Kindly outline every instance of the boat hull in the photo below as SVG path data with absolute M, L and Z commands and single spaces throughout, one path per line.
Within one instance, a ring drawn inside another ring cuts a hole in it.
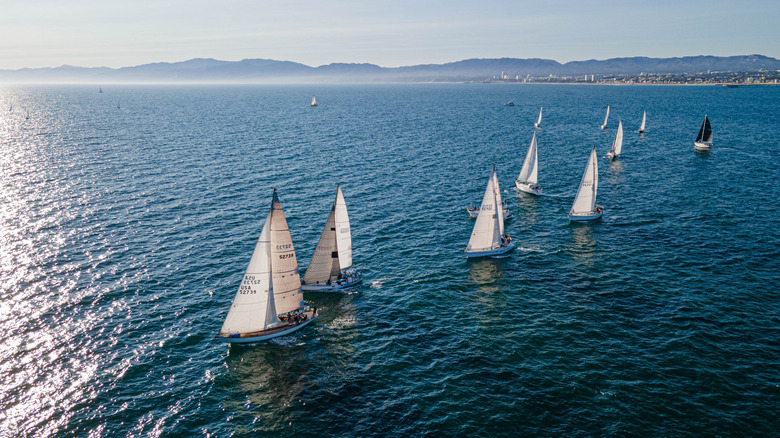
M 265 341 L 292 333 L 307 325 L 318 317 L 312 310 L 304 312 L 309 318 L 305 321 L 294 324 L 287 324 L 258 332 L 235 334 L 221 334 L 217 335 L 217 339 L 222 342 L 229 343 L 253 343 Z
M 539 129 L 540 128 L 540 124 L 539 123 L 535 123 L 534 125 L 534 129 L 535 128 Z
M 542 194 L 541 189 L 537 188 L 532 188 L 531 184 L 522 183 L 518 181 L 516 181 L 516 186 L 520 191 L 534 195 L 541 196 Z
M 613 160 L 619 157 L 619 155 L 615 155 L 614 153 L 610 152 L 608 152 L 606 156 L 608 159 Z
M 339 292 L 346 288 L 348 288 L 362 282 L 362 275 L 356 279 L 350 282 L 334 282 L 329 285 L 327 284 L 302 284 L 302 290 L 305 291 L 328 292 Z
M 603 212 L 589 212 L 591 213 L 578 214 L 574 214 L 570 213 L 568 216 L 570 221 L 575 222 L 584 222 L 596 220 L 602 217 Z
M 697 149 L 710 149 L 712 145 L 712 143 L 698 142 L 694 142 L 694 148 Z
M 514 248 L 514 243 L 510 242 L 509 244 L 500 246 L 499 248 L 483 251 L 476 251 L 466 252 L 466 257 L 471 258 L 486 257 L 500 255 L 510 251 Z

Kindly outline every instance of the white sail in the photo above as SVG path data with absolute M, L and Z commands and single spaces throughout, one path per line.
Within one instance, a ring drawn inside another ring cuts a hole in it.
M 245 272 L 244 277 L 221 329 L 221 333 L 229 334 L 236 333 L 249 333 L 264 330 L 278 323 L 271 280 L 270 235 L 271 214 L 269 214 L 256 245 L 248 267 Z
M 540 107 L 540 110 L 537 122 L 535 123 L 535 127 L 537 127 L 537 128 L 541 125 L 542 117 L 542 107 Z
M 610 109 L 609 105 L 606 112 L 606 114 L 605 119 L 603 125 L 600 127 L 603 129 L 605 129 L 607 126 L 609 115 Z
M 352 253 L 350 225 L 345 201 L 339 185 L 334 202 L 319 241 L 303 279 L 306 284 L 324 284 L 330 281 L 336 281 L 339 277 L 342 270 L 352 265 Z
M 340 186 L 337 186 L 337 193 L 335 203 L 335 221 L 337 248 L 338 252 L 340 269 L 344 269 L 352 266 L 352 248 L 350 224 L 346 204 Z
M 534 184 L 538 184 L 538 164 L 537 147 L 536 134 L 534 133 L 522 167 L 517 179 L 520 183 Z
M 273 294 L 277 312 L 281 314 L 299 309 L 302 305 L 303 297 L 297 260 L 288 226 L 278 196 L 274 190 L 271 214 L 270 231 L 271 262 L 272 266 L 271 273 Z
M 314 96 L 312 97 L 311 106 L 317 106 L 316 97 Z
M 592 150 L 573 204 L 569 214 L 580 214 L 589 213 L 595 211 L 596 199 L 598 180 L 598 164 L 596 156 L 595 144 Z
M 496 217 L 499 233 L 499 237 L 504 234 L 503 207 L 503 202 L 501 196 L 499 184 L 495 170 L 495 166 L 492 173 L 493 183 L 493 187 L 495 194 L 496 210 L 497 214 Z
M 500 245 L 500 229 L 498 224 L 504 220 L 500 215 L 496 215 L 496 192 L 494 188 L 494 179 L 495 171 L 490 176 L 480 207 L 480 211 L 475 223 L 471 236 L 466 249 L 467 252 L 490 250 L 496 248 Z M 496 220 L 501 217 L 500 221 Z
M 619 123 L 616 134 L 611 147 L 610 153 L 612 157 L 616 157 L 620 155 L 622 150 L 623 136 L 622 120 Z
M 643 114 L 643 116 L 640 128 L 639 127 L 639 132 L 641 133 L 645 131 L 646 121 L 646 111 L 644 111 Z

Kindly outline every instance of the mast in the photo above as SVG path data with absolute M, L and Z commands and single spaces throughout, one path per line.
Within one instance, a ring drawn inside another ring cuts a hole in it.
M 499 233 L 499 237 L 504 234 L 503 209 L 503 204 L 499 184 L 495 170 L 495 165 L 493 165 L 492 177 L 493 179 L 493 184 L 495 195 L 496 214 L 499 220 L 499 224 L 498 229 Z

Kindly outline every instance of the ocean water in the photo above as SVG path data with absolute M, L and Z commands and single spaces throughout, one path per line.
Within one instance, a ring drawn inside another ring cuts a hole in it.
M 471 436 L 778 436 L 780 396 L 780 137 L 780 87 L 516 85 L 482 84 L 416 84 L 412 85 L 188 86 L 103 86 L 54 86 L 0 88 L 0 409 L 0 436 Z M 366 280 L 350 294 L 306 293 L 320 308 L 320 319 L 292 335 L 254 346 L 228 346 L 214 340 L 235 294 L 268 211 L 273 187 L 279 190 L 302 271 L 308 263 L 332 203 L 336 184 L 341 182 L 351 218 L 355 262 Z M 505 225 L 518 247 L 505 257 L 467 261 L 463 253 L 473 226 L 465 208 L 480 202 L 493 163 L 514 218 Z M 598 203 L 605 206 L 604 219 L 587 225 L 570 224 L 566 216 L 593 144 L 600 154 Z M 538 133 L 541 198 L 520 194 L 514 187 L 540 106 L 544 106 L 543 128 Z M 715 144 L 710 152 L 694 152 L 692 143 L 706 113 L 712 122 Z M 620 118 L 625 126 L 624 154 L 613 164 L 605 158 Z M 612 106 L 608 130 L 600 130 L 607 104 Z M 646 109 L 647 132 L 635 133 Z M 320 106 L 308 107 L 314 93 Z

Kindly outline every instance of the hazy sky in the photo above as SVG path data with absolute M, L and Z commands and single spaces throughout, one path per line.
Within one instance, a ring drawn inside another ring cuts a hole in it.
M 293 1 L 283 0 L 100 0 L 0 0 L 0 69 L 68 65 L 120 67 L 156 62 L 176 62 L 198 57 L 234 61 L 255 58 L 296 61 L 313 67 L 334 62 L 365 62 L 387 67 L 428 63 L 444 63 L 470 58 L 547 58 L 561 62 L 629 56 L 670 57 L 696 55 L 743 55 L 756 53 L 780 58 L 780 1 L 686 0 L 594 1 L 404 0 Z

